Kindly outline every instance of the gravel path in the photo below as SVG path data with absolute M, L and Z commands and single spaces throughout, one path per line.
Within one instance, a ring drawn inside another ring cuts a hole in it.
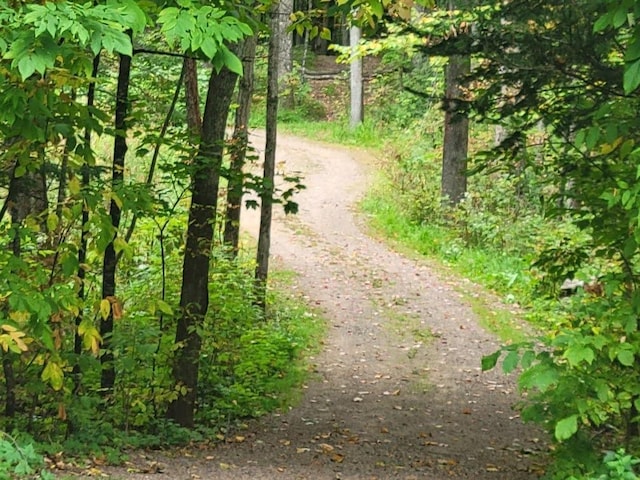
M 481 355 L 494 351 L 498 343 L 477 325 L 472 312 L 450 285 L 424 264 L 405 258 L 367 235 L 353 206 L 366 187 L 371 159 L 361 152 L 280 135 L 277 160 L 287 173 L 303 172 L 307 189 L 299 195 L 300 213 L 295 217 L 276 216 L 273 233 L 273 262 L 298 273 L 296 288 L 325 315 L 331 327 L 322 353 L 313 360 L 316 373 L 307 386 L 301 403 L 290 411 L 274 414 L 250 424 L 235 443 L 225 443 L 209 450 L 179 451 L 166 455 L 133 454 L 130 467 L 107 470 L 112 478 L 145 479 L 216 479 L 225 480 L 434 479 L 455 478 L 516 480 L 538 478 L 540 460 L 530 453 L 541 450 L 540 431 L 522 423 L 510 406 L 518 400 L 511 378 L 505 378 L 498 372 L 480 373 Z M 251 229 L 257 230 L 255 213 L 244 216 Z M 255 135 L 255 145 L 263 145 L 263 138 Z M 139 469 L 154 473 L 130 473 Z

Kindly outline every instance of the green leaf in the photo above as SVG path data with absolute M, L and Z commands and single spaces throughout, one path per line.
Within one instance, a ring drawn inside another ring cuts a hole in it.
M 200 48 L 202 52 L 206 57 L 210 59 L 214 57 L 218 50 L 218 46 L 214 40 L 210 37 L 206 37 L 202 42 Z
M 640 58 L 631 63 L 627 63 L 625 67 L 624 75 L 623 80 L 624 90 L 627 95 L 637 89 L 640 84 Z
M 533 363 L 536 357 L 536 353 L 532 350 L 528 350 L 523 353 L 521 361 L 521 365 L 523 369 L 528 369 Z
M 625 54 L 625 58 L 624 56 L 626 62 L 631 62 L 640 58 L 640 39 L 633 39 L 627 47 Z
M 519 377 L 518 381 L 521 387 L 525 389 L 537 389 L 541 391 L 547 391 L 551 386 L 556 384 L 558 379 L 558 374 L 555 367 L 551 364 L 546 362 L 538 364 L 526 371 Z
M 628 21 L 628 14 L 625 8 L 621 6 L 614 13 L 612 20 L 612 24 L 614 28 L 618 29 Z
M 504 359 L 503 364 L 503 369 L 504 373 L 510 373 L 517 368 L 520 358 L 520 354 L 516 351 L 510 351 Z
M 483 356 L 481 361 L 482 371 L 486 371 L 490 370 L 494 368 L 502 352 L 503 351 L 499 350 L 489 355 Z
M 578 366 L 580 363 L 585 362 L 591 364 L 595 358 L 595 355 L 592 349 L 586 346 L 580 345 L 571 345 L 565 352 L 563 356 L 565 358 L 569 361 L 570 365 L 574 367 Z
M 156 302 L 157 308 L 163 313 L 169 315 L 173 315 L 173 311 L 169 304 L 164 301 L 160 299 L 159 298 Z
M 18 59 L 17 65 L 19 72 L 23 80 L 25 80 L 35 73 L 36 68 L 31 56 L 26 56 Z
M 635 361 L 635 357 L 633 352 L 629 349 L 625 349 L 618 352 L 617 357 L 618 361 L 623 365 L 629 367 L 633 366 Z
M 221 49 L 225 65 L 230 71 L 242 76 L 243 70 L 242 63 L 240 59 L 236 55 L 226 48 Z
M 561 420 L 556 424 L 555 431 L 555 437 L 558 441 L 562 441 L 566 440 L 570 438 L 577 432 L 578 428 L 578 415 L 572 415 Z
M 600 32 L 604 30 L 611 25 L 613 12 L 608 12 L 608 13 L 600 17 L 595 23 L 593 29 L 594 32 Z
M 589 150 L 593 150 L 597 144 L 600 137 L 600 132 L 599 127 L 593 126 L 588 129 L 585 140 L 586 146 Z
M 607 383 L 603 380 L 599 380 L 593 383 L 594 388 L 599 401 L 605 402 L 609 399 L 609 395 L 610 389 Z

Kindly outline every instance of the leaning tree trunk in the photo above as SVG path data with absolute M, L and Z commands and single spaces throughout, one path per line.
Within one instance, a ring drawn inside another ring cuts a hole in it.
M 469 123 L 468 116 L 462 104 L 463 96 L 459 82 L 461 78 L 470 72 L 470 57 L 454 55 L 450 57 L 446 70 L 446 88 L 444 104 L 445 112 L 443 154 L 441 185 L 441 195 L 446 205 L 456 205 L 465 197 L 467 186 L 468 127 Z
M 278 9 L 272 6 L 272 33 L 269 42 L 267 82 L 266 117 L 266 141 L 264 159 L 263 186 L 260 194 L 261 202 L 261 208 L 259 234 L 257 252 L 256 280 L 257 288 L 257 303 L 264 309 L 266 305 L 266 285 L 268 276 L 271 234 L 271 225 L 273 205 L 277 129 L 278 96 L 278 54 L 279 44 L 276 32 L 278 27 L 277 15 Z
M 127 150 L 127 121 L 129 98 L 129 89 L 132 57 L 125 55 L 120 56 L 115 112 L 115 134 L 112 167 L 111 191 L 115 192 L 121 187 L 124 179 L 125 158 Z M 107 299 L 110 303 L 115 302 L 117 257 L 115 249 L 115 241 L 121 218 L 121 208 L 112 196 L 110 203 L 110 214 L 114 235 L 112 240 L 107 246 L 104 253 L 102 279 L 102 298 Z M 103 351 L 101 357 L 101 387 L 104 393 L 111 392 L 115 383 L 116 375 L 113 352 L 111 348 L 111 339 L 113 331 L 114 319 L 113 310 L 111 307 L 107 316 L 101 319 L 100 330 Z
M 244 186 L 244 176 L 243 169 L 245 162 L 248 145 L 248 126 L 254 81 L 254 69 L 257 40 L 256 35 L 245 39 L 243 50 L 243 75 L 239 82 L 238 105 L 236 112 L 232 145 L 228 183 L 226 213 L 223 241 L 229 247 L 232 258 L 237 256 L 239 245 L 240 221 Z
M 192 166 L 192 202 L 190 207 L 183 267 L 183 276 L 180 301 L 181 315 L 177 322 L 175 344 L 178 348 L 175 355 L 173 367 L 173 378 L 176 385 L 186 388 L 186 393 L 180 396 L 170 404 L 167 416 L 183 427 L 193 427 L 197 393 L 201 339 L 199 331 L 203 324 L 209 302 L 208 288 L 209 266 L 216 216 L 217 202 L 226 124 L 237 76 L 238 75 L 223 67 L 219 73 L 213 71 L 210 77 L 202 126 L 201 145 Z

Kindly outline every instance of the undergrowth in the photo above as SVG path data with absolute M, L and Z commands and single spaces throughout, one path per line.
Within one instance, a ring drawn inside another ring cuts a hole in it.
M 640 391 L 631 376 L 637 355 L 632 345 L 637 320 L 621 292 L 625 284 L 617 263 L 603 260 L 594 245 L 593 232 L 576 221 L 562 194 L 562 182 L 549 182 L 556 172 L 545 170 L 544 158 L 555 153 L 531 148 L 509 162 L 492 154 L 494 127 L 472 124 L 467 197 L 455 208 L 444 207 L 439 191 L 442 147 L 441 125 L 443 113 L 434 105 L 411 108 L 420 103 L 406 91 L 398 89 L 390 77 L 370 85 L 365 124 L 350 132 L 344 113 L 330 122 L 311 121 L 303 115 L 287 114 L 282 129 L 311 138 L 370 148 L 378 158 L 378 175 L 361 205 L 372 229 L 399 247 L 428 257 L 444 275 L 465 277 L 486 289 L 481 294 L 465 285 L 461 290 L 487 330 L 492 331 L 505 343 L 501 350 L 484 358 L 482 368 L 493 368 L 501 358 L 505 374 L 522 368 L 518 386 L 528 394 L 521 406 L 523 419 L 541 424 L 554 438 L 553 461 L 546 478 L 579 480 L 636 479 L 638 441 L 623 433 L 630 427 L 637 427 Z M 575 279 L 585 290 L 563 290 L 566 279 Z M 424 83 L 434 86 L 433 72 L 422 72 Z M 497 294 L 500 301 L 493 301 L 487 291 Z M 522 319 L 528 319 L 532 326 L 523 326 Z M 562 299 L 563 291 L 574 297 Z

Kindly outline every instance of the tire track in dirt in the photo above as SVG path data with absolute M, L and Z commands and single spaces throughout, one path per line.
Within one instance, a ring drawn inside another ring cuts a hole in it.
M 164 474 L 148 475 L 122 475 L 123 470 L 112 470 L 124 478 L 218 479 L 225 480 L 300 479 L 317 480 L 432 479 L 453 478 L 522 480 L 536 478 L 536 458 L 528 454 L 540 448 L 535 427 L 523 425 L 511 407 L 518 399 L 512 381 L 496 372 L 480 373 L 480 357 L 496 349 L 498 343 L 478 326 L 471 311 L 452 288 L 423 263 L 405 258 L 365 234 L 354 206 L 368 184 L 371 163 L 364 153 L 280 134 L 278 145 L 278 162 L 288 173 L 303 172 L 306 188 L 297 198 L 301 212 L 294 218 L 276 214 L 272 242 L 273 262 L 298 273 L 295 287 L 312 304 L 318 306 L 331 324 L 323 351 L 314 359 L 315 371 L 298 406 L 251 423 L 241 443 L 223 444 L 210 450 L 162 457 L 150 456 L 136 461 L 161 461 Z M 257 231 L 257 212 L 246 212 L 243 220 L 253 232 Z M 263 145 L 263 135 L 253 135 L 255 146 Z

